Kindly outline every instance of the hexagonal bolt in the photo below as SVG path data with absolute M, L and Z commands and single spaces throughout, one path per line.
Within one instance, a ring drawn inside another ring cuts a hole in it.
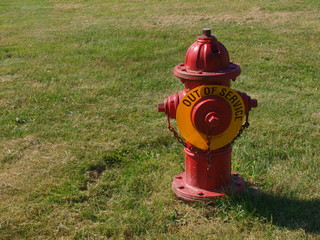
M 211 112 L 207 114 L 205 118 L 205 123 L 211 128 L 217 127 L 219 124 L 219 118 L 217 117 L 215 112 Z
M 207 36 L 208 37 L 212 36 L 211 35 L 211 28 L 203 28 L 203 35 Z

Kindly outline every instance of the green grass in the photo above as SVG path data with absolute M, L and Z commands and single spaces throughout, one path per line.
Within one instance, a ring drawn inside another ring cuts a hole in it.
M 312 0 L 252 1 L 173 1 L 33 0 L 2 0 L 0 4 L 1 13 L 0 66 L 0 239 L 266 239 L 320 239 L 320 174 L 319 147 L 320 139 L 319 48 L 320 36 L 319 1 Z M 183 85 L 172 74 L 173 67 L 183 61 L 187 49 L 195 40 L 203 27 L 211 27 L 214 34 L 228 49 L 231 59 L 242 66 L 242 74 L 233 85 L 234 89 L 246 92 L 259 100 L 259 107 L 252 111 L 250 117 L 251 126 L 235 144 L 233 155 L 233 169 L 241 174 L 248 182 L 248 189 L 243 196 L 228 199 L 213 206 L 183 203 L 175 199 L 170 188 L 171 178 L 183 170 L 183 149 L 166 129 L 166 117 L 157 112 L 157 104 L 169 95 L 183 89 Z

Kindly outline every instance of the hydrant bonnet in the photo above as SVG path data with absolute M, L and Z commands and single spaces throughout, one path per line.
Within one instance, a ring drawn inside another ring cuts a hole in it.
M 216 37 L 211 35 L 211 29 L 203 29 L 203 35 L 199 37 L 195 43 L 190 46 L 186 54 L 185 62 L 177 65 L 174 69 L 174 75 L 179 78 L 191 81 L 212 81 L 216 80 L 221 81 L 225 80 L 234 79 L 239 76 L 241 71 L 239 65 L 230 61 L 228 52 L 222 43 L 217 40 Z

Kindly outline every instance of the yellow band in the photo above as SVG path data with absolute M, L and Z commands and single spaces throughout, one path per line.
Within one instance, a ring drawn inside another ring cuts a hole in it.
M 207 143 L 207 136 L 202 133 L 196 129 L 192 122 L 191 115 L 194 105 L 200 100 L 205 97 L 212 96 L 217 96 L 221 98 L 227 102 L 230 106 L 232 110 L 232 118 L 229 127 L 225 131 L 218 135 L 211 138 L 210 150 L 214 150 L 223 147 L 229 143 L 235 138 L 241 127 L 243 121 L 245 117 L 245 106 L 241 96 L 234 90 L 226 86 L 216 85 L 204 85 L 193 89 L 188 92 L 181 100 L 178 106 L 177 110 L 176 119 L 178 128 L 181 134 L 185 139 L 187 141 L 196 147 L 204 150 L 208 148 Z

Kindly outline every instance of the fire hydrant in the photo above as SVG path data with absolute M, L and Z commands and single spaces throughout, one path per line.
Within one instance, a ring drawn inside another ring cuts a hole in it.
M 174 75 L 179 78 L 184 85 L 184 90 L 168 97 L 163 104 L 158 104 L 158 111 L 167 114 L 168 128 L 184 147 L 185 159 L 185 172 L 176 175 L 172 182 L 172 189 L 177 197 L 185 201 L 213 201 L 218 198 L 223 198 L 225 194 L 239 193 L 245 189 L 245 182 L 239 174 L 231 171 L 231 161 L 232 143 L 242 134 L 243 130 L 249 126 L 248 117 L 250 109 L 257 107 L 257 100 L 251 98 L 246 94 L 230 88 L 230 82 L 235 80 L 241 74 L 240 66 L 230 61 L 227 49 L 212 35 L 210 28 L 205 28 L 202 35 L 191 45 L 186 54 L 185 62 L 177 65 L 174 69 Z M 170 123 L 170 119 L 175 119 L 182 138 Z

